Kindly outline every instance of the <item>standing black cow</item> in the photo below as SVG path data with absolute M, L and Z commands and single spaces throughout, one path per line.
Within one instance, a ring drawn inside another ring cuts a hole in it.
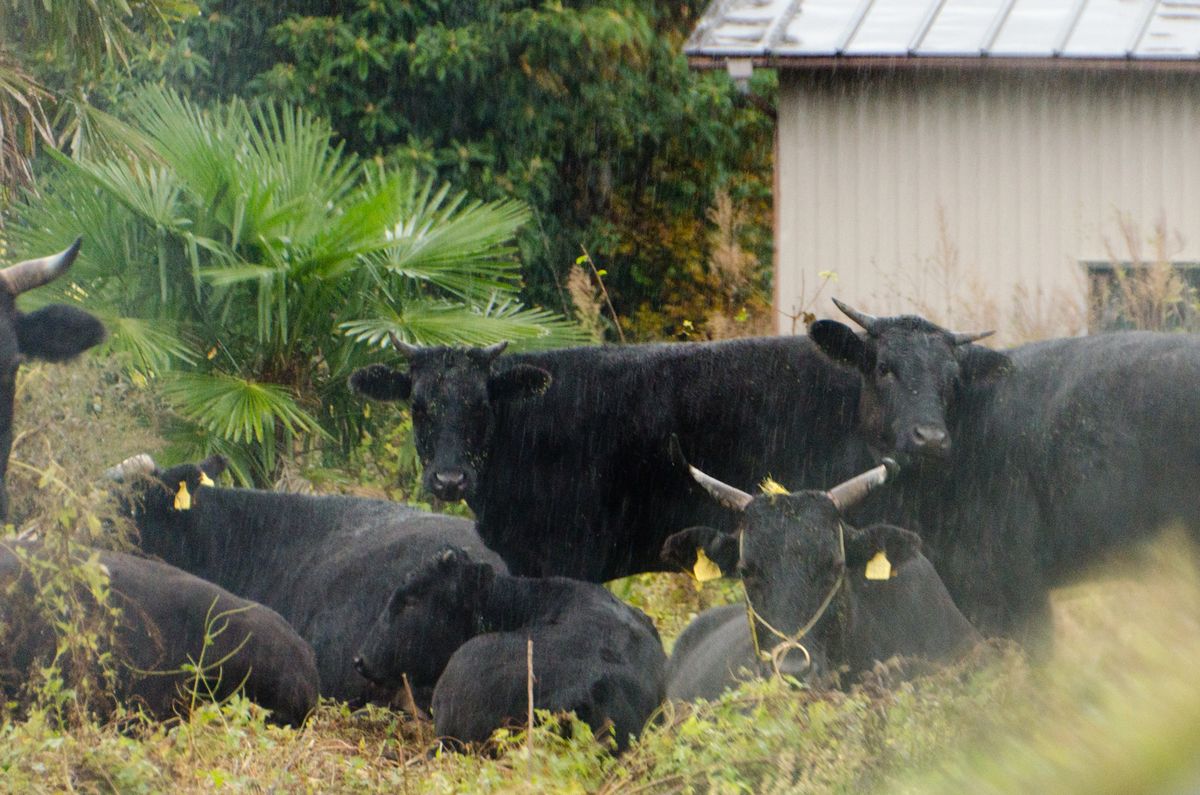
M 667 452 L 670 435 L 677 434 L 697 461 L 722 477 L 744 483 L 770 475 L 802 485 L 826 486 L 868 466 L 869 454 L 853 432 L 858 379 L 829 363 L 805 337 L 774 337 L 717 342 L 588 347 L 499 357 L 504 344 L 482 349 L 394 345 L 409 364 L 405 373 L 377 364 L 358 371 L 350 379 L 352 389 L 377 400 L 409 400 L 426 489 L 445 500 L 465 498 L 477 516 L 480 536 L 505 559 L 514 574 L 569 576 L 595 582 L 663 568 L 658 552 L 671 529 L 694 524 L 732 526 L 737 517 L 703 498 L 688 477 L 672 465 Z
M 841 306 L 867 332 L 861 336 L 840 323 L 824 319 L 811 325 L 810 335 L 832 359 L 855 366 L 864 381 L 860 414 L 863 432 L 878 451 L 895 451 L 910 463 L 879 510 L 921 534 L 929 554 L 959 606 L 984 631 L 1035 640 L 1049 629 L 1047 592 L 1105 553 L 1138 540 L 1173 521 L 1200 529 L 1200 339 L 1193 335 L 1128 332 L 1037 342 L 999 353 L 971 343 L 981 335 L 955 335 L 919 317 L 876 318 Z
M 678 639 L 668 670 L 668 695 L 675 699 L 714 698 L 737 681 L 740 670 L 763 672 L 775 669 L 796 676 L 820 676 L 846 667 L 851 675 L 872 669 L 875 663 L 899 656 L 943 660 L 958 657 L 978 642 L 978 635 L 956 607 L 931 563 L 920 552 L 920 537 L 895 526 L 879 524 L 860 530 L 848 525 L 841 516 L 887 478 L 887 469 L 882 465 L 826 492 L 809 491 L 751 496 L 692 468 L 692 474 L 715 498 L 743 511 L 744 524 L 736 534 L 697 526 L 671 536 L 663 547 L 664 561 L 696 572 L 699 577 L 736 574 L 744 582 L 747 604 L 718 607 L 699 615 Z
M 95 552 L 107 578 L 109 592 L 106 607 L 119 609 L 114 632 L 118 700 L 139 704 L 148 715 L 161 720 L 186 713 L 193 695 L 223 699 L 244 687 L 245 696 L 272 711 L 272 720 L 298 726 L 318 703 L 318 675 L 313 650 L 276 611 L 238 597 L 206 581 L 168 565 L 115 552 Z M 0 691 L 13 698 L 34 666 L 46 664 L 55 652 L 55 631 L 35 605 L 37 576 L 30 570 L 50 563 L 40 544 L 10 541 L 0 545 Z M 203 682 L 184 667 L 190 664 L 202 667 Z M 84 557 L 77 557 L 71 565 L 84 565 Z
M 8 460 L 13 440 L 13 417 L 16 374 L 20 364 L 26 357 L 55 362 L 66 361 L 102 341 L 105 336 L 104 326 L 95 317 L 77 308 L 60 304 L 52 304 L 28 314 L 16 309 L 16 297 L 22 293 L 48 283 L 64 274 L 76 258 L 81 245 L 81 239 L 77 239 L 68 249 L 55 255 L 39 259 L 24 261 L 0 270 L 0 519 L 7 518 L 8 500 L 5 486 Z
M 596 731 L 611 723 L 618 748 L 623 749 L 663 699 L 666 658 L 656 629 L 642 612 L 625 604 L 601 586 L 558 577 L 540 579 L 516 577 L 496 572 L 490 565 L 471 561 L 461 550 L 448 546 L 409 574 L 381 612 L 355 663 L 366 676 L 394 687 L 404 674 L 415 686 L 433 687 L 432 712 L 438 734 L 464 742 L 484 742 L 501 725 L 525 723 L 528 706 L 528 640 L 533 645 L 534 707 L 559 712 L 573 711 Z
M 484 547 L 469 520 L 427 513 L 389 501 L 337 496 L 312 496 L 209 486 L 225 467 L 225 460 L 216 456 L 196 465 L 186 464 L 162 471 L 145 455 L 128 459 L 109 473 L 118 480 L 142 474 L 151 476 L 132 503 L 142 549 L 178 567 L 279 611 L 314 648 L 320 670 L 322 695 L 354 703 L 391 700 L 395 693 L 381 691 L 353 670 L 354 652 L 396 585 L 409 570 L 447 542 L 461 546 L 478 559 L 503 567 L 500 558 Z

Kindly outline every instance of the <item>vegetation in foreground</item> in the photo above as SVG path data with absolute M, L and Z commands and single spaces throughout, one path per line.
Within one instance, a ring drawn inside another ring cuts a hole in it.
M 1032 666 L 1010 644 L 989 643 L 961 665 L 940 671 L 908 672 L 889 666 L 848 693 L 819 694 L 783 680 L 752 683 L 712 704 L 669 706 L 626 755 L 614 759 L 582 724 L 565 731 L 549 716 L 532 732 L 500 731 L 487 753 L 460 755 L 442 751 L 428 724 L 379 707 L 351 713 L 343 704 L 326 703 L 303 729 L 269 727 L 261 710 L 244 700 L 201 708 L 185 721 L 170 725 L 95 723 L 82 710 L 87 693 L 62 671 L 42 671 L 38 706 L 19 712 L 5 703 L 0 724 L 0 789 L 24 792 L 361 792 L 384 791 L 419 792 L 664 792 L 993 791 L 1120 792 L 1168 790 L 1189 775 L 1200 735 L 1200 697 L 1185 661 L 1200 653 L 1200 585 L 1189 544 L 1168 536 L 1139 560 L 1056 597 L 1057 645 L 1052 661 Z M 156 446 L 160 403 L 112 364 L 87 361 L 68 368 L 34 366 L 23 370 L 18 408 L 24 432 L 14 448 L 13 489 L 19 530 L 116 547 L 126 537 L 97 473 L 121 457 Z M 737 595 L 732 589 L 699 591 L 681 574 L 636 577 L 613 585 L 618 594 L 648 609 L 670 642 L 694 612 Z M 84 432 L 98 414 L 118 433 L 98 439 Z M 348 481 L 371 477 L 370 461 Z

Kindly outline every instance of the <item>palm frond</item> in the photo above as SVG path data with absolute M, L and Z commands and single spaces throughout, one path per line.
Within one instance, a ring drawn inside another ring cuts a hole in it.
M 183 417 L 197 423 L 229 442 L 255 442 L 261 445 L 269 445 L 274 441 L 275 424 L 279 423 L 289 433 L 320 433 L 320 428 L 316 420 L 300 407 L 293 396 L 277 385 L 262 383 L 222 373 L 193 373 L 174 373 L 164 379 L 163 394 Z
M 200 358 L 196 353 L 182 338 L 171 321 L 127 317 L 105 311 L 93 306 L 90 310 L 99 317 L 109 332 L 108 349 L 116 353 L 123 353 L 129 357 L 129 367 L 145 375 L 160 374 L 172 369 L 176 363 L 195 364 Z
M 587 331 L 575 323 L 542 308 L 525 308 L 518 302 L 510 300 L 481 307 L 430 301 L 406 303 L 400 311 L 380 306 L 374 316 L 340 324 L 340 329 L 355 341 L 374 346 L 385 346 L 390 334 L 394 334 L 402 341 L 420 345 L 487 345 L 506 340 L 513 344 L 514 349 L 534 349 L 595 342 Z

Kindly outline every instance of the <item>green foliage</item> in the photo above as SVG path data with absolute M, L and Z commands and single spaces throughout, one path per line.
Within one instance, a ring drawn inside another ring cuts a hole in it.
M 88 79 L 97 75 L 103 66 L 124 65 L 147 44 L 169 34 L 169 23 L 195 14 L 198 6 L 190 0 L 7 0 L 0 4 L 0 187 L 27 182 L 33 176 L 28 163 L 38 139 L 53 147 L 70 136 L 86 122 Z
M 182 369 L 164 380 L 163 393 L 193 430 L 175 434 L 177 458 L 194 458 L 231 449 L 239 479 L 267 482 L 278 472 L 280 454 L 290 455 L 298 443 L 324 436 L 345 453 L 362 430 L 361 410 L 344 387 L 346 376 L 392 334 L 412 343 L 473 343 L 512 339 L 518 347 L 586 341 L 586 333 L 546 311 L 522 306 L 514 297 L 521 278 L 511 238 L 529 216 L 524 206 L 515 201 L 474 202 L 413 173 L 361 162 L 332 143 L 328 125 L 299 108 L 232 101 L 207 110 L 170 91 L 150 87 L 130 102 L 129 119 L 138 147 L 149 152 L 62 158 L 40 191 L 15 209 L 11 240 L 22 251 L 45 252 L 84 229 L 88 239 L 72 277 L 29 298 L 43 302 L 56 298 L 80 302 L 106 320 L 112 334 L 110 347 L 144 378 Z
M 625 0 L 458 2 L 449 1 L 355 0 L 335 8 L 308 0 L 289 0 L 268 10 L 243 0 L 207 0 L 204 13 L 179 31 L 192 56 L 221 67 L 189 76 L 179 73 L 180 54 L 163 55 L 150 73 L 186 87 L 190 94 L 281 96 L 328 119 L 353 151 L 418 169 L 485 199 L 518 198 L 531 208 L 534 221 L 517 236 L 526 269 L 526 297 L 570 315 L 565 276 L 583 244 L 610 273 L 606 280 L 616 309 L 623 316 L 639 315 L 635 330 L 641 338 L 675 332 L 682 318 L 700 319 L 713 276 L 707 260 L 712 250 L 704 215 L 720 189 L 749 214 L 741 241 L 753 255 L 761 282 L 770 263 L 771 159 L 774 123 L 767 111 L 775 90 L 773 75 L 759 71 L 747 99 L 722 72 L 691 72 L 680 50 L 703 5 L 699 0 L 651 4 Z M 268 44 L 262 33 L 274 21 Z

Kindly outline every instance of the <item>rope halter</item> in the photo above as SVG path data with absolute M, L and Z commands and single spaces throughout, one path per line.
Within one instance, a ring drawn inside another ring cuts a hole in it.
M 813 616 L 796 632 L 790 635 L 779 630 L 763 618 L 753 605 L 748 592 L 745 594 L 748 622 L 755 656 L 761 662 L 771 664 L 775 677 L 782 677 L 782 667 L 788 654 L 795 649 L 801 651 L 805 658 L 805 670 L 812 666 L 812 656 L 802 641 L 823 616 L 846 581 L 844 534 L 844 522 L 838 521 L 838 531 L 840 560 L 843 564 L 837 578 Z M 780 641 L 768 652 L 764 652 L 760 645 L 757 630 L 759 622 Z M 739 538 L 739 557 L 741 557 L 741 547 L 744 536 Z

